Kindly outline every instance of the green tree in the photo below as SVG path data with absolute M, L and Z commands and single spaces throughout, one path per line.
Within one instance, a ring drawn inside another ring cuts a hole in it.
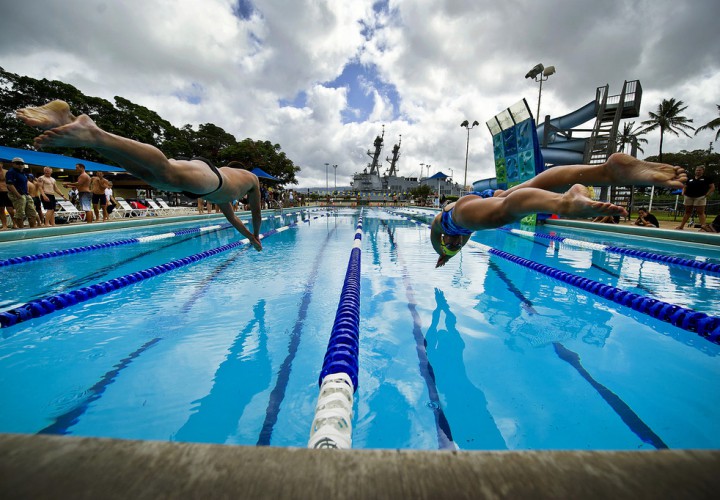
M 216 125 L 209 123 L 200 125 L 196 131 L 190 124 L 177 128 L 153 111 L 119 96 L 114 97 L 114 104 L 104 99 L 85 95 L 73 86 L 62 82 L 43 79 L 39 80 L 10 73 L 0 67 L 0 144 L 18 148 L 31 149 L 38 131 L 26 126 L 15 117 L 15 110 L 23 107 L 39 105 L 55 99 L 61 99 L 67 102 L 74 114 L 86 113 L 104 130 L 158 147 L 167 156 L 172 158 L 202 156 L 220 165 L 236 159 L 249 170 L 256 166 L 279 178 L 283 184 L 297 184 L 296 175 L 300 170 L 281 150 L 281 145 L 247 138 L 239 143 L 234 136 Z M 74 149 L 71 154 L 78 158 L 105 163 L 110 163 L 95 151 L 87 149 Z M 49 153 L 68 154 L 67 148 L 46 149 Z
M 297 184 L 296 175 L 300 170 L 281 150 L 280 144 L 274 144 L 269 141 L 258 141 L 247 138 L 231 147 L 226 148 L 222 153 L 223 160 L 228 161 L 234 160 L 240 162 L 245 169 L 250 170 L 256 167 L 260 168 L 279 179 L 281 184 Z
M 428 184 L 424 184 L 410 190 L 410 194 L 415 200 L 419 201 L 423 204 L 428 205 L 428 199 L 434 191 Z
M 696 129 L 695 134 L 696 136 L 700 132 L 704 130 L 714 130 L 717 128 L 718 130 L 713 141 L 717 141 L 720 137 L 720 117 L 718 117 L 701 126 Z M 720 105 L 716 105 L 718 110 L 718 114 L 720 115 Z
M 686 108 L 683 101 L 677 101 L 673 98 L 669 99 L 664 99 L 655 112 L 649 112 L 650 119 L 642 122 L 642 125 L 647 127 L 640 133 L 647 133 L 655 130 L 659 128 L 660 132 L 659 155 L 659 161 L 663 162 L 663 145 L 664 135 L 666 132 L 678 136 L 680 131 L 688 137 L 691 137 L 684 129 L 695 130 L 690 124 L 693 120 L 681 115 Z
M 639 136 L 642 133 L 641 126 L 633 130 L 635 122 L 624 123 L 623 130 L 617 140 L 618 147 L 621 152 L 625 152 L 625 147 L 630 146 L 630 154 L 636 155 L 637 151 L 644 152 L 644 151 L 640 144 L 646 144 L 648 140 Z

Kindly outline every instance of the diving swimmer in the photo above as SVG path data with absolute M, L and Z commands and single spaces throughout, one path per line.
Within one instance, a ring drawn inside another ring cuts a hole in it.
M 158 189 L 174 192 L 181 192 L 191 197 L 200 197 L 218 205 L 227 219 L 259 251 L 263 249 L 259 239 L 261 221 L 261 204 L 259 182 L 257 177 L 247 170 L 232 167 L 238 162 L 231 162 L 225 167 L 217 168 L 208 160 L 197 157 L 190 159 L 169 159 L 156 147 L 110 133 L 99 128 L 91 118 L 85 114 L 74 116 L 66 102 L 55 100 L 42 106 L 22 108 L 16 111 L 16 116 L 27 125 L 42 129 L 43 133 L 34 139 L 36 148 L 53 147 L 65 147 L 72 148 L 89 147 L 121 166 L 129 173 L 145 181 Z M 252 234 L 234 213 L 232 202 L 247 195 L 252 216 L 253 228 Z
M 434 219 L 431 226 L 431 243 L 439 257 L 435 267 L 441 267 L 462 249 L 474 231 L 486 229 L 498 228 L 534 213 L 551 213 L 567 217 L 578 217 L 627 215 L 626 209 L 611 203 L 591 200 L 584 185 L 600 186 L 619 185 L 655 186 L 676 189 L 682 188 L 687 181 L 687 175 L 682 167 L 643 161 L 622 153 L 614 153 L 605 163 L 597 165 L 575 165 L 551 167 L 530 180 L 504 191 L 498 190 L 493 193 L 471 193 L 462 197 L 456 202 L 448 204 Z

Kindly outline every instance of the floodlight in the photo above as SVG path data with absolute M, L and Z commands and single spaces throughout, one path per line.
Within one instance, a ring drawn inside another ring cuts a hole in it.
M 555 67 L 553 66 L 547 66 L 543 71 L 543 76 L 547 77 L 555 73 Z
M 538 75 L 542 73 L 544 69 L 545 69 L 543 64 L 539 63 L 530 70 L 525 76 L 526 80 L 528 78 L 534 78 Z

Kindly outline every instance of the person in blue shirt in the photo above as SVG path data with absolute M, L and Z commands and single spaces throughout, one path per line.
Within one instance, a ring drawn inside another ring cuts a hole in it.
M 687 175 L 682 167 L 643 161 L 622 153 L 614 153 L 605 163 L 597 165 L 575 165 L 551 167 L 530 180 L 506 190 L 474 192 L 460 198 L 457 202 L 448 204 L 434 219 L 431 226 L 431 243 L 439 257 L 435 267 L 443 266 L 462 249 L 474 231 L 501 227 L 533 213 L 549 213 L 567 217 L 623 216 L 628 215 L 625 208 L 611 203 L 591 200 L 585 186 L 634 185 L 643 186 L 652 185 L 674 189 L 682 188 L 687 181 Z
M 28 191 L 28 178 L 24 171 L 26 166 L 24 160 L 19 157 L 12 158 L 12 167 L 6 174 L 6 182 L 8 190 L 8 195 L 13 205 L 15 211 L 14 218 L 16 230 L 24 228 L 24 219 L 27 217 L 30 227 L 32 228 L 36 227 L 36 221 L 38 217 L 33 200 Z

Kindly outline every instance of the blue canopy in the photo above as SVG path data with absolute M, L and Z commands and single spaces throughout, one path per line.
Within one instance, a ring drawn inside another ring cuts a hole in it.
M 254 167 L 250 172 L 256 175 L 258 178 L 271 180 L 275 181 L 279 181 L 281 180 L 269 174 L 260 168 L 258 167 Z
M 56 169 L 75 170 L 76 163 L 83 163 L 88 171 L 117 172 L 126 172 L 122 169 L 117 167 L 77 158 L 67 156 L 8 147 L 0 146 L 0 160 L 9 162 L 15 157 L 21 157 L 27 165 L 46 166 Z
M 441 172 L 437 172 L 437 173 L 427 179 L 427 180 L 444 179 L 451 177 Z

